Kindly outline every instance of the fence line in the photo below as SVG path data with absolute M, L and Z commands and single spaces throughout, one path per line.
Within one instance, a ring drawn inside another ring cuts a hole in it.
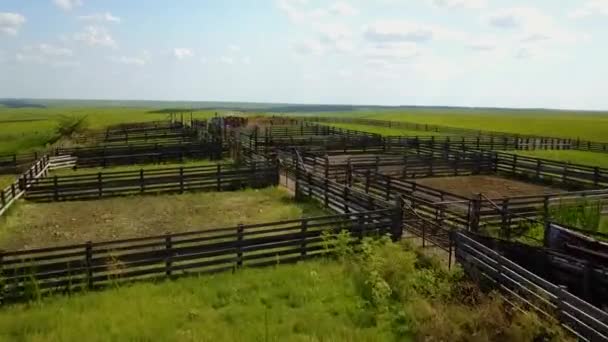
M 0 217 L 10 208 L 13 203 L 24 195 L 25 191 L 29 189 L 38 182 L 40 178 L 48 173 L 49 161 L 49 156 L 44 156 L 36 162 L 25 172 L 21 175 L 11 184 L 4 189 L 0 190 Z
M 260 188 L 278 183 L 278 171 L 277 166 L 271 163 L 253 163 L 239 167 L 229 164 L 221 164 L 205 166 L 177 167 L 146 170 L 142 169 L 133 171 L 89 173 L 78 175 L 49 177 L 39 180 L 28 189 L 26 196 L 28 200 L 45 202 L 52 201 L 77 200 L 150 193 L 181 193 L 190 191 L 213 190 L 217 191 L 234 190 L 246 187 Z
M 587 341 L 608 341 L 608 313 L 603 311 L 571 294 L 567 290 L 540 277 L 489 248 L 463 233 L 455 232 L 454 237 L 456 248 L 456 259 L 470 276 L 482 283 L 488 281 L 497 287 L 509 297 L 516 299 L 518 303 L 533 309 L 546 317 L 557 317 L 565 327 L 580 338 Z
M 392 228 L 395 209 L 382 209 L 373 211 L 290 220 L 200 231 L 103 242 L 90 242 L 69 246 L 2 252 L 0 256 L 0 270 L 3 281 L 0 286 L 0 299 L 4 302 L 21 300 L 33 296 L 55 293 L 70 293 L 87 289 L 95 289 L 118 283 L 141 280 L 234 270 L 243 267 L 258 267 L 301 260 L 325 254 L 326 245 L 324 234 L 334 234 L 344 229 L 357 237 L 387 234 Z M 28 292 L 33 286 L 38 289 L 38 293 Z

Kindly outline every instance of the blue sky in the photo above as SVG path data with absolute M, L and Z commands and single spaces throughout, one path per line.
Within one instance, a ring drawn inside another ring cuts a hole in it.
M 381 0 L 224 0 L 220 1 L 198 0 L 1 0 L 0 5 L 0 97 L 179 100 L 408 105 L 437 105 L 608 109 L 608 43 L 608 0 Z

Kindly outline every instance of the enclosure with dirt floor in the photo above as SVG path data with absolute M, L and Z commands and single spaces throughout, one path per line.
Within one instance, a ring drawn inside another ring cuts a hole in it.
M 296 202 L 286 190 L 274 187 L 256 190 L 252 189 L 233 192 L 212 192 L 175 195 L 137 196 L 87 201 L 77 201 L 42 203 L 20 201 L 7 215 L 0 220 L 0 249 L 8 250 L 25 249 L 83 243 L 87 241 L 102 241 L 149 236 L 232 226 L 293 219 L 323 215 L 325 212 L 313 203 L 303 202 Z

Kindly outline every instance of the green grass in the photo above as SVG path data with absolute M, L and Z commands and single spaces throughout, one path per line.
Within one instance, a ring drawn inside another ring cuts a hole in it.
M 52 297 L 41 301 L 3 307 L 0 311 L 0 341 L 157 341 L 463 341 L 530 341 L 544 335 L 550 340 L 562 341 L 565 336 L 553 323 L 542 321 L 532 313 L 511 312 L 508 306 L 497 297 L 482 294 L 464 280 L 460 272 L 447 272 L 436 266 L 436 261 L 422 257 L 414 251 L 395 244 L 384 245 L 368 241 L 353 254 L 344 249 L 338 260 L 324 259 L 291 265 L 280 265 L 263 269 L 244 269 L 233 274 L 227 273 L 155 283 L 142 283 L 68 297 Z M 346 239 L 335 242 L 346 247 Z
M 570 138 L 580 138 L 586 140 L 608 142 L 608 113 L 585 113 L 561 111 L 532 111 L 496 110 L 464 110 L 460 109 L 442 110 L 437 109 L 419 110 L 366 112 L 359 112 L 355 116 L 384 120 L 406 121 L 419 123 L 443 125 L 464 128 L 526 134 L 531 134 Z
M 35 108 L 10 108 L 0 107 L 0 154 L 21 153 L 44 148 L 48 142 L 57 136 L 57 127 L 62 116 L 86 117 L 86 127 L 93 130 L 102 129 L 108 126 L 117 124 L 150 121 L 167 120 L 170 116 L 160 113 L 149 113 L 153 109 L 145 108 L 109 107 L 105 108 L 65 107 Z M 215 111 L 197 111 L 193 113 L 193 118 L 198 119 L 207 118 L 214 115 Z M 189 114 L 184 116 L 184 120 L 191 118 Z
M 174 162 L 170 162 L 158 164 L 143 164 L 125 165 L 108 167 L 80 168 L 75 170 L 71 168 L 60 169 L 50 172 L 49 176 L 66 176 L 100 172 L 113 172 L 134 171 L 138 171 L 142 169 L 151 170 L 167 168 L 190 167 L 215 165 L 219 163 L 224 164 L 228 164 L 232 162 L 229 160 L 184 160 L 184 163 Z
M 608 168 L 608 153 L 600 153 L 580 151 L 570 150 L 535 150 L 531 151 L 517 151 L 514 153 L 521 155 L 532 157 L 547 159 L 578 164 Z
M 87 201 L 40 203 L 19 201 L 4 218 L 0 218 L 0 249 L 12 250 L 80 243 L 88 241 L 101 241 L 163 234 L 169 232 L 179 232 L 236 226 L 238 224 L 249 224 L 278 221 L 313 216 L 328 215 L 325 211 L 320 209 L 314 204 L 295 202 L 287 191 L 280 188 L 267 188 L 258 190 L 251 189 L 233 192 L 221 192 L 193 193 L 177 195 L 137 196 Z
M 15 175 L 0 175 L 0 190 L 2 190 L 4 189 L 15 181 L 17 176 Z
M 420 130 L 422 131 L 409 130 L 396 128 L 382 127 L 370 125 L 355 124 L 345 123 L 320 123 L 324 125 L 329 125 L 340 128 L 361 131 L 378 134 L 385 136 L 438 136 L 443 134 L 427 131 Z

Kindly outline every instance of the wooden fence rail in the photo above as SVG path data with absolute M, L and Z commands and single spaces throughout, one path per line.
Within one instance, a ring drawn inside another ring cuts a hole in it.
M 5 188 L 0 190 L 0 216 L 2 216 L 15 201 L 21 197 L 22 197 L 26 190 L 32 187 L 40 178 L 48 173 L 49 157 L 45 155 L 33 164 L 27 171 L 22 174 L 11 184 Z
M 480 243 L 465 233 L 453 232 L 456 249 L 456 259 L 463 267 L 468 274 L 479 282 L 489 282 L 506 294 L 508 298 L 514 298 L 518 304 L 535 310 L 545 317 L 556 317 L 569 330 L 579 338 L 586 341 L 608 341 L 608 313 L 601 310 L 570 293 L 565 289 L 542 278 Z
M 358 237 L 370 235 L 382 235 L 390 232 L 394 222 L 394 208 L 380 210 L 249 225 L 240 225 L 233 227 L 104 242 L 89 242 L 76 245 L 44 248 L 32 250 L 8 251 L 0 253 L 0 275 L 4 281 L 0 285 L 0 299 L 4 303 L 54 293 L 70 293 L 87 289 L 95 289 L 114 284 L 148 279 L 173 278 L 178 276 L 234 270 L 243 267 L 256 267 L 296 261 L 322 255 L 327 251 L 323 235 L 336 233 L 345 230 Z
M 49 177 L 39 180 L 28 189 L 26 196 L 28 200 L 45 202 L 52 201 L 77 200 L 148 193 L 181 193 L 189 191 L 214 190 L 218 191 L 233 190 L 248 187 L 260 188 L 278 183 L 278 171 L 276 165 L 266 162 L 264 163 L 253 163 L 240 167 L 236 167 L 231 164 L 219 164 L 215 165 L 156 169 L 115 172 L 102 172 L 68 176 L 59 176 Z
M 422 131 L 455 135 L 460 135 L 463 137 L 496 137 L 497 143 L 490 149 L 502 149 L 500 140 L 506 138 L 513 142 L 512 149 L 518 149 L 534 150 L 539 149 L 570 149 L 595 152 L 608 153 L 608 143 L 583 140 L 579 138 L 575 139 L 510 133 L 502 132 L 470 129 L 436 125 L 423 124 L 407 122 L 357 118 L 329 117 L 308 117 L 296 117 L 299 121 L 311 122 L 340 123 L 340 122 L 411 130 L 416 131 Z M 487 146 L 484 148 L 491 148 Z

